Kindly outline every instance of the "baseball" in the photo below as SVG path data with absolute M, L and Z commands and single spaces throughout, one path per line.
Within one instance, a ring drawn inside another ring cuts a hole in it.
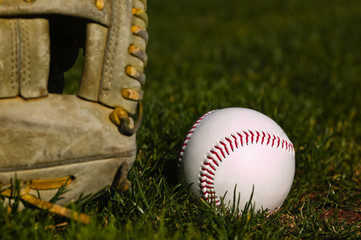
M 179 158 L 179 174 L 181 179 L 194 195 L 205 199 L 218 205 L 222 203 L 227 207 L 237 206 L 241 212 L 249 200 L 255 211 L 262 210 L 274 211 L 283 204 L 291 188 L 295 171 L 295 154 L 293 145 L 283 130 L 275 121 L 263 114 L 254 110 L 243 108 L 227 108 L 211 111 L 204 115 L 195 123 L 186 136 Z

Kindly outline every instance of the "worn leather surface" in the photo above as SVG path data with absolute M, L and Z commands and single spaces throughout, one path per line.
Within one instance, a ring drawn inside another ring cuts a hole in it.
M 90 102 L 84 101 L 73 95 L 69 95 L 49 94 L 48 97 L 32 100 L 24 100 L 20 98 L 10 99 L 5 99 L 0 102 L 0 160 L 0 171 L 19 169 L 36 168 L 44 166 L 63 165 L 75 162 L 89 161 L 93 159 L 97 159 L 127 156 L 134 156 L 136 147 L 135 144 L 135 136 L 127 137 L 119 133 L 116 126 L 108 119 L 112 109 Z
M 145 52 L 146 43 L 145 39 L 132 33 L 130 28 L 135 25 L 145 29 L 147 24 L 132 13 L 133 8 L 136 4 L 140 9 L 144 10 L 146 6 L 141 4 L 140 1 L 122 0 L 113 0 L 112 16 L 110 27 L 105 29 L 98 25 L 88 24 L 87 29 L 87 43 L 85 49 L 86 54 L 85 59 L 84 72 L 81 85 L 78 94 L 83 98 L 94 101 L 96 100 L 108 106 L 113 107 L 121 106 L 128 112 L 132 114 L 136 113 L 137 101 L 127 99 L 122 96 L 121 92 L 123 88 L 130 88 L 141 92 L 142 84 L 128 75 L 125 71 L 126 67 L 130 65 L 136 67 L 140 72 L 144 71 L 146 60 L 133 55 L 129 51 L 130 46 L 136 44 L 140 51 Z M 100 79 L 99 84 L 99 88 L 95 87 L 91 89 L 90 85 L 97 86 L 98 81 L 94 79 Z M 102 67 L 97 67 L 99 62 L 103 63 Z
M 123 135 L 109 117 L 115 108 L 120 107 L 130 114 L 136 114 L 139 99 L 132 99 L 121 94 L 126 90 L 131 93 L 138 92 L 140 97 L 145 77 L 143 73 L 147 58 L 145 52 L 148 36 L 146 31 L 147 23 L 145 0 L 104 0 L 104 6 L 100 9 L 96 0 L 37 0 L 33 1 L 15 0 L 0 0 L 0 159 L 0 187 L 8 187 L 15 176 L 22 181 L 37 179 L 50 179 L 71 176 L 75 178 L 68 187 L 70 190 L 59 203 L 64 204 L 69 201 L 76 200 L 81 193 L 87 194 L 94 193 L 111 184 L 119 167 L 125 162 L 131 168 L 136 156 L 136 135 L 128 136 Z M 76 59 L 79 48 L 84 48 L 84 65 L 80 88 L 77 95 L 54 94 L 54 91 L 61 92 L 55 82 L 60 79 L 60 89 L 63 72 L 68 70 Z M 43 200 L 49 200 L 57 190 L 43 190 L 39 192 Z M 48 94 L 49 79 L 53 81 L 55 90 Z M 133 72 L 126 72 L 127 67 L 131 67 Z
M 99 10 L 96 5 L 96 0 L 50 0 L 37 0 L 33 1 L 15 0 L 1 0 L 0 5 L 0 16 L 13 18 L 26 17 L 30 17 L 40 15 L 62 15 L 78 17 L 88 19 L 99 23 L 104 25 L 109 26 L 111 21 L 111 11 L 113 0 L 104 0 L 104 9 Z
M 0 19 L 0 98 L 9 97 L 14 97 L 19 95 L 25 98 L 33 98 L 42 97 L 47 95 L 47 86 L 49 71 L 50 52 L 49 51 L 49 27 L 47 19 L 38 18 L 34 19 Z
M 18 97 L 13 99 L 4 99 L 0 101 L 0 184 L 6 187 L 15 176 L 23 181 L 35 179 L 49 179 L 67 176 L 74 176 L 75 180 L 68 187 L 74 191 L 67 196 L 67 201 L 76 199 L 80 193 L 94 193 L 111 184 L 117 170 L 122 163 L 127 162 L 128 166 L 132 167 L 136 154 L 136 139 L 135 135 L 128 137 L 119 133 L 116 126 L 109 119 L 109 114 L 113 110 L 91 102 L 84 101 L 73 95 L 50 94 L 46 97 L 30 100 L 24 100 Z M 54 192 L 48 190 L 43 193 L 48 201 Z
M 64 63 L 73 61 L 63 57 L 71 55 L 78 50 L 70 49 L 69 45 L 81 43 L 85 37 L 85 46 L 79 45 L 85 49 L 84 69 L 81 84 L 78 95 L 84 99 L 99 102 L 110 107 L 121 107 L 131 114 L 135 114 L 137 109 L 137 100 L 129 99 L 121 95 L 122 89 L 127 88 L 140 92 L 143 84 L 127 74 L 125 70 L 127 66 L 133 66 L 138 72 L 143 72 L 147 59 L 145 52 L 147 39 L 139 34 L 135 34 L 130 30 L 135 26 L 145 30 L 147 26 L 147 19 L 141 18 L 146 8 L 145 2 L 140 0 L 104 0 L 104 7 L 100 10 L 96 5 L 96 0 L 70 0 L 66 1 L 60 0 L 38 0 L 31 2 L 20 0 L 1 0 L 0 5 L 0 38 L 5 45 L 0 46 L 0 62 L 0 66 L 3 70 L 0 76 L 3 88 L 0 92 L 0 98 L 13 97 L 19 95 L 25 98 L 33 98 L 47 95 L 44 79 L 58 69 L 65 71 L 69 69 L 54 64 L 58 62 Z M 59 29 L 60 35 L 55 28 L 60 25 L 62 16 L 66 19 L 67 29 Z M 85 36 L 75 34 L 84 31 Z M 64 47 L 60 44 L 54 46 L 54 43 L 64 43 Z M 57 74 L 52 79 L 59 79 Z M 139 49 L 133 52 L 129 49 Z M 26 76 L 26 81 L 20 78 Z M 53 16 L 57 16 L 55 22 Z M 76 29 L 72 32 L 72 26 Z M 49 26 L 52 31 L 48 32 Z M 78 27 L 83 26 L 84 30 Z M 23 63 L 27 64 L 24 68 Z

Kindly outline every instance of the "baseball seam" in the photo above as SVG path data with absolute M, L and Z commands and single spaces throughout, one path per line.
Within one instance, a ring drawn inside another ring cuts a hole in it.
M 193 125 L 188 132 L 183 142 L 182 148 L 180 152 L 180 154 L 178 158 L 178 170 L 181 163 L 183 156 L 185 150 L 187 146 L 187 144 L 191 136 L 196 128 L 203 119 L 207 116 L 217 110 L 213 110 L 208 112 L 199 118 Z
M 244 146 L 252 144 L 258 144 L 287 151 L 292 154 L 294 154 L 294 147 L 292 143 L 288 140 L 281 137 L 275 134 L 269 133 L 265 131 L 251 130 L 246 130 L 248 131 L 236 132 L 220 141 L 209 151 L 204 160 L 201 167 L 200 176 L 200 182 L 199 182 L 202 194 L 206 200 L 216 203 L 218 205 L 221 201 L 216 195 L 214 185 L 215 175 L 217 169 L 226 158 L 233 152 L 238 149 L 242 148 Z
M 215 174 L 217 169 L 223 161 L 229 155 L 236 150 L 246 145 L 253 144 L 259 144 L 265 146 L 274 147 L 288 152 L 294 155 L 295 153 L 293 144 L 287 139 L 285 139 L 275 134 L 269 133 L 267 131 L 247 130 L 233 133 L 218 142 L 208 153 L 202 163 L 199 179 L 201 193 L 207 201 L 211 201 L 218 205 L 222 202 L 220 200 L 216 195 L 214 187 Z M 178 169 L 179 169 L 183 156 L 184 152 L 191 137 L 197 127 L 204 119 L 205 117 L 218 110 L 212 110 L 200 117 L 189 130 L 184 140 L 178 160 Z

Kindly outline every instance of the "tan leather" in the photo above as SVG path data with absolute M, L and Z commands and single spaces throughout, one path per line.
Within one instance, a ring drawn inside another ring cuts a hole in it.
M 111 21 L 111 11 L 113 0 L 104 0 L 104 8 L 100 10 L 96 5 L 96 0 L 36 0 L 32 1 L 18 0 L 1 0 L 0 5 L 0 16 L 3 16 L 15 18 L 28 16 L 45 15 L 64 15 L 78 17 L 87 19 L 93 21 L 97 22 L 104 25 L 109 26 Z
M 108 28 L 94 23 L 89 23 L 87 26 L 87 34 L 85 50 L 84 68 L 81 85 L 79 90 L 78 95 L 89 100 L 94 101 L 98 101 L 100 86 L 102 78 L 102 73 L 104 62 L 103 63 L 106 50 L 107 40 L 104 36 L 107 36 L 108 32 Z
M 75 176 L 69 187 L 69 192 L 64 195 L 66 199 L 58 203 L 62 204 L 70 200 L 76 200 L 80 193 L 88 194 L 95 193 L 105 187 L 111 185 L 114 177 L 120 165 L 125 162 L 130 168 L 135 160 L 136 152 L 135 135 L 125 136 L 119 133 L 116 126 L 108 119 L 112 109 L 88 101 L 84 101 L 73 95 L 49 94 L 49 97 L 30 100 L 24 100 L 20 97 L 0 100 L 0 179 L 0 184 L 3 189 L 10 183 L 10 179 L 14 179 L 15 175 L 24 182 L 35 179 L 50 179 L 68 176 Z M 42 199 L 48 201 L 58 190 L 48 190 L 41 193 Z
M 141 11 L 145 11 L 146 5 L 138 0 L 132 1 L 128 1 L 128 4 L 120 4 L 125 1 L 113 0 L 114 7 L 112 9 L 112 21 L 109 28 L 105 29 L 98 25 L 87 25 L 87 36 L 92 36 L 91 38 L 87 37 L 86 53 L 103 59 L 103 63 L 102 70 L 95 66 L 98 60 L 86 56 L 84 72 L 82 82 L 79 90 L 78 95 L 83 98 L 94 101 L 98 101 L 108 106 L 113 107 L 120 106 L 131 114 L 136 114 L 137 101 L 133 101 L 126 98 L 121 94 L 123 88 L 129 88 L 140 92 L 143 83 L 126 73 L 127 66 L 131 66 L 143 73 L 147 59 L 145 53 L 147 38 L 131 31 L 132 27 L 135 26 L 145 31 L 147 23 L 132 12 L 136 5 Z M 130 51 L 132 46 L 136 46 L 143 55 L 138 56 Z M 97 86 L 97 81 L 93 78 L 97 78 L 101 76 L 99 89 L 89 87 L 90 85 Z M 107 39 L 106 46 L 104 46 L 105 38 Z M 101 49 L 105 48 L 103 55 Z M 86 74 L 92 71 L 92 75 Z
M 145 53 L 148 36 L 146 32 L 147 23 L 146 4 L 145 0 L 104 0 L 104 7 L 99 10 L 96 0 L 37 0 L 29 2 L 22 0 L 2 0 L 0 4 L 0 17 L 7 17 L 0 20 L 0 38 L 5 38 L 2 49 L 12 49 L 0 51 L 0 59 L 5 59 L 12 55 L 14 59 L 5 60 L 3 75 L 1 81 L 5 82 L 1 91 L 0 97 L 13 97 L 19 95 L 25 98 L 30 98 L 46 96 L 46 87 L 44 90 L 44 78 L 49 72 L 49 39 L 49 35 L 46 29 L 52 26 L 52 20 L 44 18 L 52 15 L 63 16 L 73 16 L 84 18 L 86 29 L 86 37 L 84 71 L 78 95 L 84 99 L 99 102 L 110 107 L 121 107 L 131 114 L 135 114 L 138 102 L 122 96 L 122 89 L 129 89 L 140 92 L 145 78 L 142 74 L 148 58 Z M 39 73 L 30 77 L 34 83 L 29 84 L 29 79 L 22 81 L 19 87 L 19 70 L 23 77 L 29 74 L 29 65 L 33 73 Z M 141 78 L 128 74 L 126 70 L 130 66 L 141 74 Z M 30 63 L 25 67 L 20 65 L 20 63 Z M 32 87 L 22 89 L 24 85 Z M 73 21 L 80 21 L 76 17 Z M 17 64 L 16 69 L 12 66 Z M 15 91 L 20 88 L 20 92 Z M 20 30 L 20 34 L 16 33 Z
M 0 98 L 9 97 L 14 97 L 19 95 L 25 98 L 33 98 L 42 97 L 47 95 L 47 85 L 49 70 L 50 53 L 49 52 L 49 25 L 46 19 L 37 18 L 35 19 L 0 19 L 0 87 Z
M 140 125 L 143 111 L 141 100 L 143 93 L 142 88 L 145 81 L 144 68 L 147 62 L 146 47 L 148 40 L 146 6 L 146 0 L 34 0 L 30 1 L 18 0 L 0 0 L 0 146 L 0 188 L 8 187 L 16 175 L 22 182 L 26 181 L 59 178 L 69 176 L 74 177 L 68 187 L 70 191 L 65 194 L 59 204 L 63 204 L 78 198 L 81 193 L 87 194 L 94 193 L 110 185 L 117 174 L 121 182 L 115 185 L 129 187 L 126 176 L 136 157 L 136 131 Z M 79 47 L 84 47 L 84 65 L 80 88 L 77 95 L 47 93 L 48 77 L 66 71 L 76 58 Z M 125 118 L 119 120 L 123 126 L 118 126 L 111 121 L 110 116 L 115 112 L 124 111 Z M 58 190 L 39 190 L 42 199 L 48 201 Z M 136 114 L 138 110 L 138 119 L 135 123 L 128 114 Z M 118 171 L 124 164 L 128 167 Z M 35 190 L 32 194 L 38 194 Z

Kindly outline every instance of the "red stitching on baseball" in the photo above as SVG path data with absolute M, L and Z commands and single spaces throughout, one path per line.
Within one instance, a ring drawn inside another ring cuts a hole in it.
M 228 155 L 229 155 L 229 151 L 227 146 L 224 142 L 220 141 L 220 143 L 223 147 L 225 151 L 227 154 Z
M 213 185 L 212 182 L 210 182 L 206 180 L 205 183 L 211 185 Z
M 248 133 L 244 131 L 243 132 L 245 133 L 246 137 L 246 143 L 248 146 L 249 138 L 248 140 L 249 136 Z M 242 145 L 243 145 L 243 144 L 242 143 Z
M 227 140 L 229 144 L 232 151 L 233 153 L 234 150 L 232 142 L 232 140 L 226 137 L 225 139 Z M 229 156 L 228 150 L 227 153 Z M 233 135 L 232 134 L 232 136 L 233 136 Z
M 214 181 L 214 177 L 215 175 L 214 173 L 210 173 L 210 172 L 203 169 L 201 169 L 201 172 L 203 173 L 200 174 L 202 179 L 205 178 L 210 179 L 208 180 Z
M 215 173 L 210 170 L 203 167 L 202 166 L 202 171 L 205 172 L 206 172 L 204 176 L 213 180 L 215 180 L 213 178 L 215 175 Z M 213 176 L 210 176 L 211 175 Z
M 243 145 L 243 136 L 239 133 L 237 131 L 237 133 L 240 138 L 240 141 L 242 147 Z
M 238 149 L 237 137 L 232 134 L 230 135 L 233 137 L 236 149 L 237 148 Z
M 264 131 L 262 131 L 263 135 L 262 137 L 262 141 L 261 144 L 265 143 L 264 142 L 264 138 L 265 140 L 266 135 Z
M 254 139 L 254 135 L 256 135 L 251 131 L 249 131 L 251 136 L 251 143 L 253 144 Z
M 267 144 L 265 145 L 269 145 L 271 137 L 269 133 L 268 132 L 268 137 Z
M 213 183 L 207 180 L 207 179 L 203 179 L 202 178 L 201 183 L 213 184 Z M 206 175 L 201 176 L 204 177 L 205 177 L 209 179 L 213 180 L 215 180 Z
M 182 146 L 182 150 L 181 148 L 180 154 L 178 158 L 178 170 L 183 157 L 184 151 L 187 145 L 188 141 L 193 133 L 193 131 L 206 116 L 212 113 L 217 110 L 213 110 L 208 112 L 202 116 L 196 121 L 188 132 L 183 145 Z
M 206 158 L 210 160 L 218 167 L 219 166 L 217 161 L 212 158 L 213 157 L 207 156 Z
M 217 205 L 220 204 L 220 200 L 218 198 L 215 194 L 214 183 L 214 179 L 215 173 L 220 164 L 226 156 L 224 153 L 224 151 L 229 155 L 230 155 L 227 144 L 221 140 L 213 149 L 217 150 L 210 150 L 205 160 L 202 165 L 200 175 L 200 183 L 201 191 L 205 199 L 214 201 Z M 229 136 L 231 137 L 225 137 L 225 139 L 229 144 L 230 148 L 234 153 L 234 147 L 237 149 L 244 146 L 244 142 L 243 138 L 245 138 L 245 144 L 259 144 L 264 145 L 274 147 L 275 145 L 275 141 L 277 141 L 277 148 L 284 149 L 289 152 L 294 153 L 294 147 L 292 143 L 285 139 L 282 139 L 274 134 L 267 133 L 263 131 L 252 130 L 248 130 L 248 132 L 244 131 L 245 136 L 241 133 L 237 132 Z M 212 113 L 217 110 L 213 110 L 205 114 L 197 120 L 195 124 L 191 128 L 187 134 L 187 135 L 182 146 L 178 160 L 178 167 L 182 160 L 183 155 L 188 143 L 194 131 L 206 116 Z M 218 150 L 221 153 L 222 157 L 218 154 Z M 223 152 L 222 146 L 224 148 Z
M 246 131 L 243 131 L 244 135 L 238 132 L 230 135 L 232 137 L 224 137 L 231 147 L 233 152 L 233 143 L 238 150 L 238 141 L 240 141 L 242 147 L 244 144 L 243 138 L 245 138 L 245 142 L 247 145 L 252 144 L 259 144 L 272 147 L 279 148 L 292 153 L 294 152 L 293 144 L 287 140 L 280 137 L 280 136 L 262 131 L 250 130 Z M 218 151 L 210 150 L 206 158 L 209 161 L 204 161 L 202 165 L 202 171 L 207 174 L 201 173 L 201 177 L 205 176 L 205 177 L 209 178 L 208 173 L 213 175 L 214 177 L 219 166 L 218 162 L 213 159 L 217 159 L 221 162 L 227 157 L 222 150 L 222 145 L 229 156 L 229 154 L 227 151 L 227 144 L 222 140 L 220 140 L 217 145 L 215 145 L 213 149 L 216 149 L 220 151 L 222 156 L 218 155 Z M 212 198 L 208 196 L 211 191 L 215 196 L 214 181 L 212 177 L 212 184 L 208 181 L 200 181 L 201 189 L 208 189 L 205 191 L 203 191 L 203 195 L 206 200 L 213 199 L 216 204 L 220 204 L 220 199 L 216 196 Z M 261 143 L 259 141 L 261 137 Z
M 210 153 L 214 154 L 221 163 L 222 161 L 220 157 L 217 152 L 216 152 L 212 150 L 211 149 Z
M 206 181 L 204 180 L 199 181 L 202 183 Z M 202 186 L 203 186 L 203 185 L 202 184 Z
M 207 162 L 209 163 L 204 163 L 204 165 L 210 166 L 212 169 L 213 170 L 215 171 L 215 166 L 213 166 L 211 162 Z
M 272 142 L 272 147 L 275 146 L 275 142 L 277 138 L 274 134 L 273 136 L 273 140 L 272 138 L 273 144 Z
M 219 150 L 223 158 L 225 157 L 225 155 L 222 148 L 218 146 L 214 146 L 215 149 Z
M 216 195 L 215 197 L 214 195 L 214 191 L 207 191 L 206 193 L 211 196 L 208 197 L 207 195 L 207 199 L 217 199 Z
M 257 130 L 256 132 L 257 136 L 256 141 L 256 143 L 258 143 L 260 135 L 260 134 Z

